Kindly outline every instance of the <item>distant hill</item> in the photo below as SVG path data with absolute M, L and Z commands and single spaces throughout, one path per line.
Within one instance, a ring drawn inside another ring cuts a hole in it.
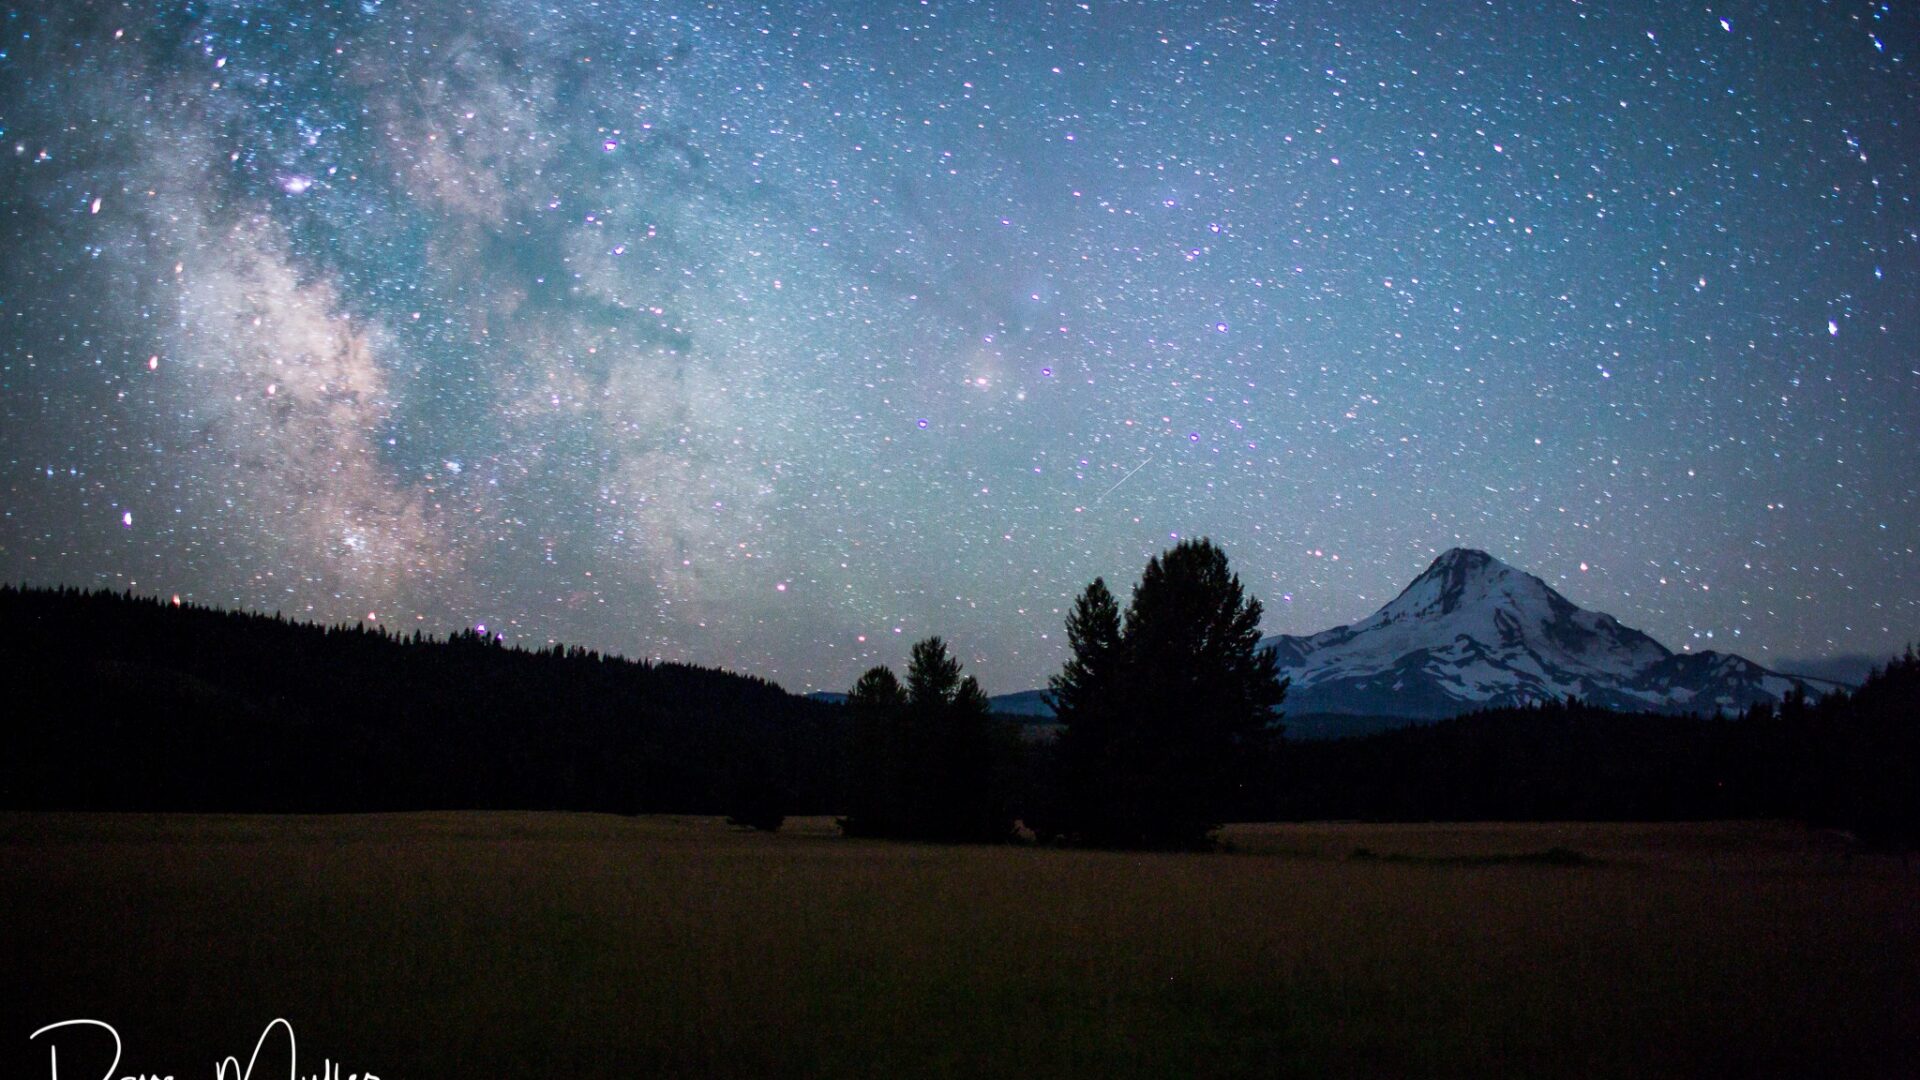
M 1054 713 L 1044 700 L 1045 690 L 1029 690 L 1006 694 L 990 696 L 988 700 L 991 711 L 1002 716 L 1016 717 L 1028 722 L 1036 720 L 1050 722 Z M 830 704 L 844 704 L 849 696 L 845 692 L 815 691 L 806 695 L 809 699 Z
M 1004 715 L 1035 719 L 1051 720 L 1055 714 L 1046 699 L 1047 690 L 1028 690 L 989 697 L 990 706 L 995 713 Z
M 766 680 L 680 664 L 638 662 L 574 647 L 524 651 L 467 631 L 446 639 L 394 635 L 357 626 L 331 628 L 109 593 L 0 588 L 0 653 L 9 659 L 4 730 L 10 751 L 0 757 L 0 806 L 14 808 L 357 811 L 441 808 L 539 808 L 617 811 L 725 812 L 745 784 L 772 785 L 789 795 L 794 813 L 835 809 L 844 739 L 840 711 L 786 692 Z
M 1896 658 L 1892 655 L 1874 656 L 1858 652 L 1824 657 L 1785 658 L 1774 661 L 1772 667 L 1782 673 L 1854 687 L 1863 684 L 1874 670 L 1884 668 Z

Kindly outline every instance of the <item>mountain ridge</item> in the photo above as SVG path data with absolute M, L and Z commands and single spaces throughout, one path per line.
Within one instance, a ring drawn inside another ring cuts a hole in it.
M 1442 553 L 1395 598 L 1366 619 L 1309 635 L 1275 635 L 1260 643 L 1277 651 L 1283 673 L 1292 679 L 1288 707 L 1307 711 L 1436 719 L 1480 709 L 1530 705 L 1572 696 L 1607 708 L 1629 711 L 1726 713 L 1741 711 L 1755 704 L 1777 704 L 1797 686 L 1814 698 L 1838 688 L 1838 684 L 1775 672 L 1736 654 L 1713 651 L 1676 652 L 1608 614 L 1578 607 L 1540 579 L 1475 548 L 1452 548 Z

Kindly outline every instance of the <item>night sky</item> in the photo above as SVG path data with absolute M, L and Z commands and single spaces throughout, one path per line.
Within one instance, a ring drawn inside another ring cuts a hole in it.
M 1920 14 L 1896 3 L 970 3 L 772 4 L 251 0 L 119 4 L 45 0 L 0 10 L 0 576 L 437 633 L 480 623 L 518 643 L 562 642 L 747 670 L 796 689 L 835 688 L 938 632 L 994 693 L 1040 685 L 1064 656 L 1063 611 L 1096 574 L 1124 588 L 1175 538 L 1208 535 L 1224 546 L 1276 632 L 1312 632 L 1370 614 L 1447 546 L 1478 546 L 1675 647 L 1731 649 L 1759 660 L 1895 651 L 1920 631 Z

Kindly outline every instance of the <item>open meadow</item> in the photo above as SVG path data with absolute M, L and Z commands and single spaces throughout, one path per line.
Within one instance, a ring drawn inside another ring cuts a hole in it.
M 778 1077 L 1306 1075 L 1724 1076 L 1911 1075 L 1920 1070 L 1920 861 L 1854 852 L 1842 838 L 1789 825 L 1260 825 L 1228 829 L 1229 852 L 1191 856 L 844 841 L 826 819 L 795 819 L 777 836 L 740 831 L 715 819 L 522 813 L 429 813 L 330 817 L 0 814 L 0 965 L 11 982 L 5 1075 L 47 1076 L 46 1049 L 26 1037 L 45 1023 L 86 1016 L 111 1022 L 127 1045 L 119 1072 L 212 1077 L 218 1057 L 247 1054 L 269 1019 L 287 1017 L 300 1037 L 300 1073 L 318 1073 L 321 1059 L 382 1077 Z M 99 1077 L 108 1065 L 85 1034 L 62 1045 L 60 1076 Z

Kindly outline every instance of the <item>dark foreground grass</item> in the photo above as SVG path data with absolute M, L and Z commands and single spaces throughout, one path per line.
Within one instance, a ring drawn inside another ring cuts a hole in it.
M 302 1074 L 318 1073 L 321 1057 L 385 1077 L 783 1077 L 1321 1075 L 1716 1076 L 1916 1075 L 1920 1059 L 1920 870 L 1896 857 L 1852 855 L 1841 840 L 1787 826 L 1246 826 L 1230 830 L 1230 854 L 1161 855 L 900 845 L 839 840 L 824 821 L 798 821 L 777 837 L 741 832 L 709 819 L 487 813 L 314 818 L 70 815 L 0 815 L 0 968 L 17 988 L 0 1034 L 4 1075 L 47 1076 L 46 1058 L 25 1037 L 42 1024 L 78 1016 L 110 1020 L 128 1043 L 120 1071 L 211 1077 L 218 1057 L 248 1052 L 268 1019 L 288 1017 L 300 1036 Z M 99 1077 L 107 1062 L 84 1068 L 77 1033 L 60 1076 Z

